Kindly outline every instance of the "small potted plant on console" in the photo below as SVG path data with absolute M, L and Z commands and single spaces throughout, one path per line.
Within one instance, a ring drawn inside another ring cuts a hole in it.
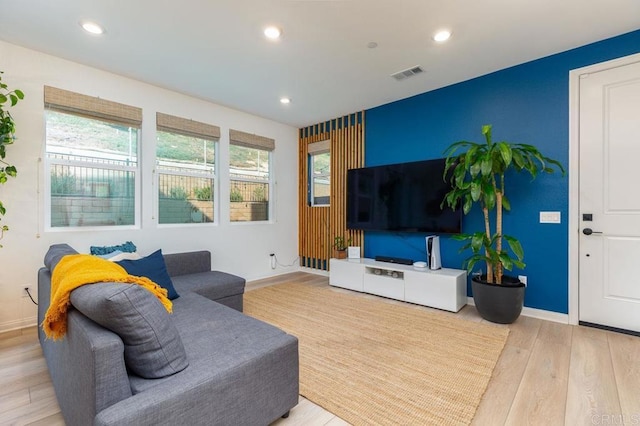
M 505 269 L 511 271 L 514 266 L 521 269 L 525 267 L 523 260 L 524 252 L 520 242 L 512 236 L 503 234 L 503 210 L 510 211 L 512 207 L 505 193 L 505 176 L 512 172 L 528 172 L 534 179 L 540 172 L 551 173 L 557 168 L 564 176 L 565 171 L 560 163 L 541 154 L 533 145 L 505 142 L 493 142 L 491 135 L 492 125 L 484 125 L 481 130 L 485 138 L 485 143 L 462 141 L 453 143 L 445 150 L 446 160 L 444 177 L 450 179 L 453 188 L 446 195 L 441 207 L 445 204 L 453 208 L 461 203 L 464 214 L 468 214 L 474 204 L 479 205 L 484 219 L 484 230 L 452 237 L 466 242 L 461 251 L 471 249 L 472 255 L 465 260 L 464 265 L 470 275 L 477 263 L 484 262 L 486 266 L 486 273 L 472 276 L 472 292 L 477 310 L 484 319 L 499 323 L 511 323 L 517 319 L 521 312 L 524 300 L 525 285 L 516 278 L 504 274 Z
M 339 259 L 343 259 L 347 258 L 347 248 L 351 242 L 351 238 L 346 239 L 342 236 L 336 236 L 334 239 L 334 246 L 333 244 L 334 252 L 334 256 L 332 257 Z

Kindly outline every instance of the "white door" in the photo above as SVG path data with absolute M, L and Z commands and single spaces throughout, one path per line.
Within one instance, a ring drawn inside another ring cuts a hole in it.
M 640 62 L 631 64 L 580 76 L 579 132 L 580 174 L 579 212 L 580 216 L 579 266 L 579 321 L 640 332 Z

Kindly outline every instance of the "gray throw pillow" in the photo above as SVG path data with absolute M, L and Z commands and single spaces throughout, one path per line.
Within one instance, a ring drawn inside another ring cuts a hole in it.
M 119 335 L 123 342 L 125 363 L 130 372 L 142 377 L 151 379 L 168 376 L 183 370 L 189 365 L 185 350 L 177 329 L 169 314 L 158 299 L 147 290 L 137 284 L 103 283 L 96 283 L 82 286 L 72 291 L 70 299 L 73 306 L 90 319 Z
M 64 256 L 72 254 L 77 254 L 79 253 L 67 244 L 54 244 L 56 245 L 51 245 L 44 258 L 44 263 L 47 268 L 52 273 L 59 262 Z

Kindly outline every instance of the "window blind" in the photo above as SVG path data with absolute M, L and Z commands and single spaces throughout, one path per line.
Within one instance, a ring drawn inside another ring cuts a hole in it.
M 95 97 L 81 94 L 48 86 L 44 86 L 44 100 L 45 108 L 63 112 L 101 120 L 131 127 L 141 128 L 143 109 Z
M 308 149 L 308 154 L 319 154 L 327 152 L 331 151 L 330 150 L 330 140 L 323 140 L 325 141 L 313 142 L 315 143 L 310 143 L 307 145 Z
M 220 138 L 220 127 L 213 125 L 158 112 L 156 114 L 156 121 L 157 129 L 165 132 L 181 134 L 185 136 L 194 137 L 202 139 L 217 140 Z
M 275 140 L 270 138 L 265 137 L 236 130 L 230 129 L 229 133 L 230 143 L 234 145 L 271 151 L 275 150 Z

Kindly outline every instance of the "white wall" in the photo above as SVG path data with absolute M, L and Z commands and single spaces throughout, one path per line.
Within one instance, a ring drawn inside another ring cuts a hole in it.
M 10 229 L 1 242 L 4 246 L 0 251 L 0 331 L 36 324 L 36 308 L 28 299 L 23 297 L 23 287 L 28 286 L 37 291 L 37 271 L 43 264 L 43 258 L 50 244 L 65 242 L 81 252 L 88 252 L 90 246 L 117 244 L 130 240 L 136 244 L 140 253 L 146 255 L 160 248 L 166 253 L 204 249 L 212 251 L 213 267 L 251 279 L 261 278 L 299 269 L 294 267 L 271 269 L 269 253 L 276 253 L 281 264 L 291 264 L 297 255 L 297 129 L 278 123 L 144 83 L 0 41 L 0 56 L 4 82 L 14 89 L 19 87 L 25 94 L 25 99 L 11 110 L 17 125 L 17 142 L 8 148 L 7 159 L 18 168 L 18 176 L 0 187 L 0 199 L 8 210 L 1 224 L 9 225 Z M 140 229 L 124 231 L 44 231 L 44 184 L 42 157 L 44 145 L 43 85 L 52 86 L 143 108 L 141 152 L 142 166 L 142 217 Z M 217 200 L 229 200 L 228 173 L 225 166 L 229 162 L 228 129 L 232 128 L 273 138 L 276 142 L 273 160 L 275 181 L 272 222 L 268 223 L 229 223 L 229 203 L 221 203 L 218 224 L 201 226 L 158 227 L 153 210 L 155 193 L 151 185 L 155 148 L 155 111 L 167 113 L 220 126 L 222 136 L 219 144 L 220 184 Z

